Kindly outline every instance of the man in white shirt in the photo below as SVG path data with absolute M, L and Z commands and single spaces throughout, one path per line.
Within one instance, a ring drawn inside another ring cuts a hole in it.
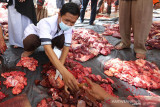
M 24 51 L 21 56 L 24 57 L 26 57 L 32 54 L 36 48 L 37 48 L 41 45 L 43 45 L 46 55 L 47 55 L 51 62 L 55 67 L 61 74 L 63 78 L 63 80 L 65 84 L 65 88 L 66 92 L 68 92 L 67 89 L 69 88 L 73 91 L 75 91 L 79 89 L 78 87 L 78 83 L 73 75 L 64 67 L 64 63 L 68 53 L 72 38 L 72 28 L 77 20 L 80 14 L 79 6 L 74 3 L 67 3 L 65 4 L 64 4 L 58 15 L 53 16 L 48 18 L 45 18 L 39 21 L 39 22 L 36 27 L 34 24 L 30 24 L 25 30 L 24 32 L 25 36 L 23 41 L 24 47 Z M 62 48 L 62 53 L 60 58 L 58 60 L 58 58 L 52 48 L 54 47 L 55 46 L 60 49 Z

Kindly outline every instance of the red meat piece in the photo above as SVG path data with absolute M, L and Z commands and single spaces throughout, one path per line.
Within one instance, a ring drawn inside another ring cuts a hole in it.
M 2 73 L 1 76 L 7 79 L 6 80 L 6 81 L 3 82 L 4 86 L 5 84 L 7 88 L 9 87 L 13 87 L 12 92 L 13 94 L 17 94 L 21 93 L 21 92 L 25 85 L 26 87 L 27 83 L 27 78 L 23 76 L 27 75 L 23 72 L 19 71 L 13 71 L 9 73 Z
M 82 29 L 83 28 L 79 29 L 74 30 L 74 31 L 72 39 L 72 44 L 69 50 L 71 52 L 68 55 L 69 58 L 72 59 L 76 59 L 77 61 L 84 62 L 98 55 L 99 54 L 108 55 L 112 49 L 114 49 L 112 45 L 108 43 L 108 42 L 105 38 L 101 36 L 97 33 L 92 30 Z
M 64 82 L 58 77 L 55 81 L 55 76 L 56 72 L 52 69 L 48 71 L 47 70 L 48 79 L 52 87 L 57 88 L 62 88 L 64 86 Z
M 133 102 L 131 103 L 136 104 L 138 102 L 139 103 L 139 107 L 143 107 L 141 106 L 146 107 L 156 107 L 157 104 L 160 103 L 160 96 L 148 96 L 138 95 L 136 96 L 128 96 L 127 99 L 131 101 L 129 102 Z
M 47 98 L 45 98 L 41 100 L 37 105 L 37 107 L 57 107 L 55 101 L 50 98 L 45 99 Z
M 160 49 L 160 38 L 159 40 L 155 39 L 151 39 L 147 41 L 148 45 L 152 46 L 152 48 Z
M 119 38 L 120 40 L 121 36 L 119 32 L 114 32 L 112 36 L 116 38 Z
M 105 29 L 106 31 L 101 34 L 102 35 L 106 36 L 110 36 L 114 34 L 114 31 L 109 30 Z
M 82 100 L 78 100 L 77 107 L 86 107 L 86 102 Z
M 27 57 L 22 57 L 20 61 L 18 62 L 16 66 L 20 66 L 27 67 L 29 70 L 34 71 L 35 71 L 37 66 L 38 66 L 38 61 L 33 58 Z
M 104 83 L 100 85 L 107 93 L 113 96 L 118 97 L 113 93 L 113 89 L 110 84 L 106 84 Z
M 6 97 L 6 95 L 2 92 L 0 90 L 0 101 Z

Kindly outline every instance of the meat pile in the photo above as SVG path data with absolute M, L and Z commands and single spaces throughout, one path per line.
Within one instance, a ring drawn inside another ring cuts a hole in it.
M 112 49 L 114 49 L 113 45 L 112 45 L 109 43 L 108 42 L 105 38 L 99 35 L 99 34 L 92 30 L 82 29 L 83 28 L 74 30 L 74 32 L 72 38 L 72 44 L 70 48 L 68 56 L 70 59 L 74 59 L 81 62 L 84 62 L 100 54 L 105 55 L 111 54 L 110 53 Z
M 147 49 L 152 49 L 153 48 L 160 49 L 160 23 L 153 23 L 151 29 L 150 34 L 149 32 L 149 36 L 146 42 L 146 46 L 148 46 Z
M 0 101 L 6 97 L 6 95 L 1 91 L 0 92 Z M 1 80 L 0 82 L 0 87 L 1 85 Z M 1 90 L 1 87 L 0 89 Z
M 121 38 L 119 28 L 119 24 L 111 24 L 113 25 L 109 24 L 104 24 L 103 26 L 105 27 L 105 31 L 100 35 L 108 36 L 112 36 L 117 38 Z
M 114 76 L 121 79 L 121 80 L 126 81 L 130 84 L 141 88 L 154 89 L 159 89 L 160 87 L 160 71 L 158 67 L 155 64 L 145 60 L 139 59 L 138 59 L 134 61 L 121 61 L 120 59 L 116 58 L 117 59 L 112 59 L 108 61 L 104 64 L 104 73 L 109 76 Z
M 18 62 L 16 66 L 21 66 L 26 67 L 31 71 L 35 71 L 37 66 L 38 66 L 38 61 L 35 59 L 31 57 L 32 58 L 28 57 L 22 57 L 20 61 Z
M 157 104 L 160 103 L 160 96 L 156 95 L 158 96 L 148 96 L 138 95 L 136 96 L 128 96 L 127 99 L 132 103 L 134 104 L 132 105 L 139 105 L 136 107 L 158 107 Z
M 147 49 L 154 49 L 152 48 L 160 49 L 160 23 L 153 23 L 149 34 L 147 39 L 146 44 Z M 100 35 L 111 36 L 118 38 L 121 38 L 119 29 L 119 25 L 117 24 L 110 25 L 108 24 L 103 26 L 105 27 L 105 31 Z M 131 42 L 134 43 L 134 39 L 133 32 L 131 29 Z
M 21 93 L 21 92 L 25 85 L 26 87 L 27 83 L 27 78 L 23 76 L 27 75 L 23 72 L 19 71 L 12 71 L 10 72 L 2 73 L 1 75 L 2 77 L 6 78 L 6 81 L 3 82 L 4 86 L 5 84 L 7 88 L 12 87 L 13 87 L 12 92 L 13 94 L 17 94 Z
M 83 105 L 80 105 L 84 107 L 87 106 L 100 105 L 98 106 L 102 105 L 96 101 L 96 99 L 86 93 L 81 87 L 84 85 L 89 87 L 90 86 L 87 82 L 83 77 L 85 76 L 92 80 L 93 81 L 97 83 L 102 87 L 110 94 L 117 97 L 113 92 L 113 88 L 111 86 L 114 82 L 114 81 L 108 78 L 104 79 L 99 75 L 96 75 L 92 74 L 92 72 L 91 68 L 87 67 L 83 67 L 81 64 L 70 59 L 67 59 L 65 63 L 66 68 L 73 74 L 79 83 L 82 83 L 79 85 L 80 89 L 77 93 L 73 93 L 71 92 L 69 96 L 64 90 L 64 87 L 56 87 L 59 86 L 63 86 L 61 85 L 55 85 L 61 83 L 61 80 L 57 80 L 60 82 L 53 82 L 56 84 L 52 85 L 54 84 L 50 81 L 49 80 L 55 81 L 54 78 L 55 75 L 49 76 L 48 77 L 48 81 L 46 81 L 44 83 L 44 79 L 46 80 L 46 75 L 45 77 L 40 83 L 42 86 L 46 86 L 50 87 L 49 92 L 51 94 L 52 98 L 46 98 L 42 100 L 38 103 L 37 107 L 49 107 L 53 105 L 60 107 L 65 106 L 70 106 L 75 107 L 81 104 Z M 55 71 L 54 67 L 49 63 L 43 66 L 43 68 L 44 68 L 42 72 L 45 73 L 46 71 L 46 73 L 50 72 L 54 72 L 53 74 L 55 74 Z M 48 73 L 47 75 L 49 75 Z M 49 82 L 49 86 L 48 84 Z
M 96 19 L 109 19 L 110 17 L 106 15 L 104 15 L 100 14 L 102 15 L 98 14 L 96 15 Z
M 0 24 L 7 23 L 8 23 L 8 10 L 6 8 L 7 3 L 0 3 Z

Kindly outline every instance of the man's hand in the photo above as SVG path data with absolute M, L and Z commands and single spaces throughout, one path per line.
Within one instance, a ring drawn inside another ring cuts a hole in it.
M 2 54 L 6 51 L 7 47 L 4 41 L 5 40 L 0 40 L 0 51 Z
M 68 88 L 72 91 L 75 92 L 79 90 L 78 84 L 79 84 L 75 78 L 69 71 L 65 71 L 62 75 L 64 83 L 65 83 L 65 90 L 69 95 L 70 91 L 69 93 Z
M 0 37 L 0 53 L 2 53 L 2 54 L 6 51 L 7 47 L 3 38 L 4 37 Z M 0 60 L 0 65 L 2 63 Z
M 2 53 L 2 54 L 6 51 L 7 47 L 4 40 L 3 35 L 2 31 L 3 33 L 1 26 L 0 27 L 0 53 Z
M 158 3 L 157 3 L 154 5 L 154 9 L 160 9 L 160 2 Z
M 55 53 L 52 48 L 51 45 L 44 45 L 44 49 L 46 54 L 50 60 L 51 62 L 55 67 L 61 74 L 63 78 L 63 80 L 65 84 L 65 90 L 68 94 L 70 92 L 66 89 L 70 88 L 71 91 L 75 91 L 79 90 L 78 83 L 75 77 L 66 69 L 62 63 L 61 61 L 60 63 L 60 61 Z
M 108 95 L 104 89 L 100 86 L 98 84 L 94 83 L 90 80 L 87 78 L 86 79 L 89 84 L 90 84 L 91 88 L 91 89 L 88 88 L 84 86 L 83 87 L 86 91 L 88 93 L 95 98 L 100 101 L 103 101 Z

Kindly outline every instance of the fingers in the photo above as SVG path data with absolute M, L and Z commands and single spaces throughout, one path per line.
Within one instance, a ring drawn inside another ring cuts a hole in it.
M 0 50 L 2 54 L 4 53 L 2 48 L 1 50 Z
M 71 91 L 75 92 L 79 90 L 78 84 L 77 80 L 73 80 L 75 79 L 71 80 L 73 79 L 69 80 L 66 82 L 66 84 Z
M 68 94 L 70 94 L 70 92 L 68 90 L 68 86 L 64 85 L 66 86 L 63 88 L 65 88 L 65 92 Z
M 92 89 L 89 89 L 85 86 L 83 86 L 83 89 L 88 93 L 91 95 L 94 95 Z
M 6 51 L 7 47 L 5 44 L 3 47 L 1 47 L 0 51 L 3 55 L 5 51 Z
M 4 45 L 2 49 L 3 49 L 3 52 L 7 51 L 6 50 L 6 45 Z
M 77 86 L 78 88 L 77 83 L 74 82 L 76 81 L 71 80 L 67 83 L 70 83 L 68 84 L 70 89 L 75 92 L 76 91 L 78 90 Z
M 84 77 L 91 86 L 93 86 L 93 82 L 89 79 L 86 77 Z
M 79 90 L 78 84 L 79 84 L 76 79 L 74 82 L 74 88 L 77 90 L 75 91 Z

